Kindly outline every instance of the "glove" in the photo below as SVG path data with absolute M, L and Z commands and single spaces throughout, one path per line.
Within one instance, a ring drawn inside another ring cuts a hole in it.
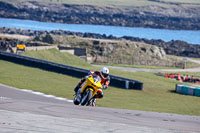
M 83 78 L 86 79 L 90 77 L 92 75 L 88 75 Z
M 102 85 L 102 89 L 106 90 L 107 88 L 107 86 L 106 85 Z

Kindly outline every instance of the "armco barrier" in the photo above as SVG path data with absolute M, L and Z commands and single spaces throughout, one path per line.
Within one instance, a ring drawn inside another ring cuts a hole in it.
M 200 88 L 193 87 L 184 85 L 180 85 L 178 83 L 176 86 L 176 93 L 187 95 L 195 96 L 199 96 L 200 98 Z
M 89 70 L 78 68 L 70 66 L 52 62 L 44 60 L 33 58 L 25 56 L 8 53 L 0 51 L 0 59 L 12 62 L 23 65 L 33 67 L 39 68 L 41 69 L 59 73 L 63 74 L 68 75 L 79 78 L 83 77 L 88 74 Z M 133 89 L 142 90 L 143 88 L 143 83 L 140 81 L 130 79 L 116 76 L 112 75 L 110 75 L 111 79 L 111 81 L 110 85 L 116 87 L 128 89 Z

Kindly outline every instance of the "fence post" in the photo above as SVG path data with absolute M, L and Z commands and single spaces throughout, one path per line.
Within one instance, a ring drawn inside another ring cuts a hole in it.
M 129 81 L 127 79 L 125 82 L 125 88 L 128 89 L 129 89 Z

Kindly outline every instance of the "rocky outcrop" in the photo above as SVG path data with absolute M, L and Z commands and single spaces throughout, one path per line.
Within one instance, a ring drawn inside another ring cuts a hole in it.
M 70 35 L 82 37 L 87 38 L 103 39 L 116 40 L 127 40 L 135 42 L 143 42 L 147 44 L 154 45 L 163 48 L 166 54 L 181 56 L 193 57 L 200 58 L 200 45 L 189 44 L 189 43 L 182 41 L 177 41 L 179 40 L 173 41 L 174 40 L 167 42 L 160 40 L 155 40 L 153 39 L 151 40 L 140 38 L 128 36 L 126 36 L 118 38 L 114 36 L 111 35 L 109 36 L 99 34 L 89 33 L 71 32 L 70 31 L 54 30 L 49 32 L 45 31 L 34 31 L 30 30 L 14 29 L 7 28 L 3 27 L 5 28 L 0 28 L 0 33 L 13 34 L 17 34 L 31 36 L 35 36 L 35 41 L 40 41 L 45 42 L 50 44 L 54 42 L 53 38 L 48 34 L 57 35 Z M 99 43 L 98 41 L 94 41 L 94 44 L 98 44 Z
M 103 39 L 89 38 L 85 38 L 83 34 L 82 33 L 82 37 L 79 36 L 53 35 L 52 33 L 46 32 L 45 33 L 38 36 L 32 37 L 30 37 L 29 42 L 24 43 L 28 46 L 36 46 L 53 45 L 57 45 L 57 44 L 65 46 L 63 47 L 83 48 L 87 48 L 87 54 L 90 60 L 90 62 L 105 63 L 123 64 L 144 65 L 167 66 L 171 66 L 182 67 L 183 61 L 184 60 L 175 60 L 168 58 L 167 57 L 165 52 L 163 48 L 154 45 L 150 45 L 143 42 L 135 42 L 126 40 L 121 38 L 113 39 L 106 39 L 111 37 L 102 36 Z M 23 43 L 23 42 L 16 39 L 11 38 L 9 39 L 4 36 L 0 37 L 0 50 L 6 51 L 14 47 L 19 43 Z M 92 37 L 96 36 L 96 34 L 95 33 Z M 13 28 L 12 31 L 16 31 Z M 25 32 L 21 32 L 23 33 L 27 33 L 27 31 Z M 112 38 L 113 38 L 117 38 L 115 37 L 112 36 Z
M 151 6 L 141 7 L 123 7 L 119 8 L 115 7 L 104 7 L 88 5 L 74 5 L 50 3 L 45 3 L 33 1 L 27 1 L 16 4 L 0 2 L 0 17 L 25 19 L 41 21 L 50 22 L 68 23 L 75 24 L 85 24 L 108 25 L 122 26 L 133 27 L 149 27 L 153 28 L 176 29 L 200 30 L 200 8 L 195 6 L 185 7 L 180 6 L 168 7 Z
M 13 47 L 17 46 L 16 45 L 15 41 L 18 41 L 16 39 L 12 40 L 14 39 L 10 39 L 0 38 L 0 51 L 6 51 L 12 48 Z M 11 52 L 13 52 L 12 50 Z
M 87 53 L 89 58 L 90 57 L 91 58 L 91 62 L 102 63 L 123 64 L 145 65 L 173 66 L 174 62 L 170 60 L 168 60 L 166 54 L 162 48 L 158 48 L 157 46 L 150 45 L 140 42 L 133 42 L 125 40 L 116 40 L 96 39 L 91 39 L 75 36 L 58 36 L 52 35 L 53 39 L 54 37 L 55 44 L 59 44 L 65 46 L 79 48 L 87 48 Z
M 32 40 L 34 41 L 38 41 L 50 44 L 53 44 L 54 43 L 54 39 L 52 37 L 49 33 L 45 34 L 40 35 L 42 36 L 37 36 Z
M 167 54 L 171 55 L 182 56 L 191 57 L 200 58 L 200 44 L 190 44 L 186 42 L 178 40 L 172 40 L 168 42 L 166 42 L 162 40 L 158 40 L 152 39 L 150 40 L 146 39 L 142 39 L 133 37 L 129 37 L 125 36 L 123 37 L 121 37 L 127 40 L 139 42 L 142 42 L 153 45 L 160 47 L 162 47 L 165 51 Z

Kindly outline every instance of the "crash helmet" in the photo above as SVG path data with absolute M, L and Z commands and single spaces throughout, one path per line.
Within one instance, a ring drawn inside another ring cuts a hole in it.
M 108 77 L 109 75 L 109 69 L 105 67 L 104 66 L 101 70 L 100 74 L 103 79 L 104 77 L 104 79 Z

